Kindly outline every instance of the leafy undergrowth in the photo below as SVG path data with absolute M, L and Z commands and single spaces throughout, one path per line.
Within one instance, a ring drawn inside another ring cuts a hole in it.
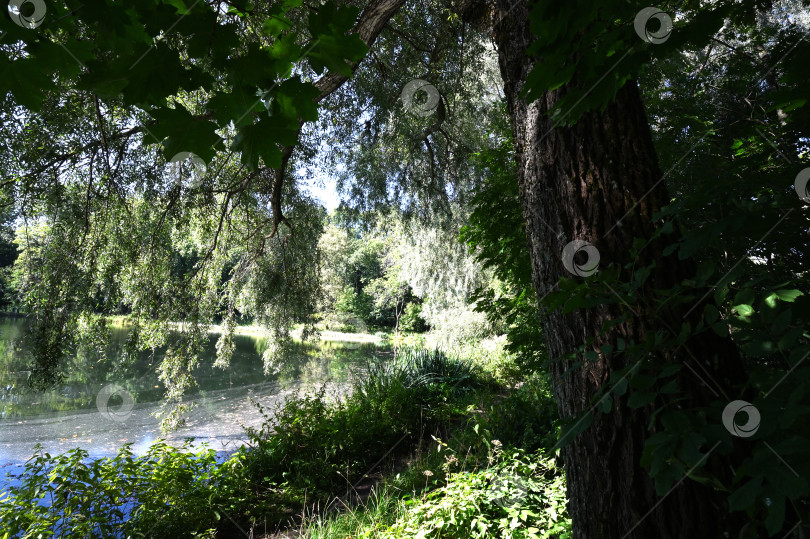
M 566 498 L 563 473 L 554 460 L 539 453 L 529 454 L 519 450 L 503 451 L 493 446 L 492 457 L 486 466 L 468 471 L 449 471 L 458 462 L 451 457 L 442 468 L 444 473 L 437 481 L 430 481 L 434 474 L 425 468 L 423 477 L 430 486 L 420 493 L 418 487 L 409 494 L 403 494 L 400 480 L 394 480 L 376 489 L 374 493 L 361 507 L 351 508 L 336 516 L 313 515 L 300 529 L 300 536 L 310 539 L 342 538 L 349 537 L 360 539 L 410 537 L 424 538 L 497 537 L 512 539 L 523 538 L 570 538 L 570 520 L 565 513 Z
M 518 538 L 567 538 L 571 536 L 569 519 L 567 515 L 564 475 L 555 455 L 544 449 L 552 446 L 559 431 L 554 423 L 554 410 L 545 378 L 534 376 L 504 397 L 492 394 L 479 403 L 480 408 L 471 407 L 468 424 L 454 431 L 447 441 L 436 439 L 432 446 L 418 455 L 405 470 L 380 482 L 370 497 L 357 507 L 347 507 L 335 514 L 315 510 L 298 526 L 297 535 L 310 539 L 343 538 L 385 538 L 406 537 L 429 538 L 487 537 Z M 514 444 L 521 444 L 528 449 L 516 448 Z
M 473 404 L 492 397 L 495 387 L 468 362 L 451 358 L 440 352 L 405 351 L 394 364 L 372 367 L 356 381 L 351 394 L 343 400 L 329 402 L 323 392 L 288 400 L 266 418 L 263 428 L 248 431 L 250 445 L 220 462 L 214 450 L 188 451 L 157 443 L 142 457 L 133 456 L 130 446 L 124 446 L 116 457 L 90 460 L 86 451 L 76 450 L 54 457 L 40 451 L 28 462 L 19 486 L 12 487 L 0 503 L 1 537 L 31 538 L 52 535 L 64 537 L 229 537 L 252 528 L 273 530 L 296 523 L 306 507 L 334 500 L 383 461 L 409 454 L 431 433 L 438 433 Z

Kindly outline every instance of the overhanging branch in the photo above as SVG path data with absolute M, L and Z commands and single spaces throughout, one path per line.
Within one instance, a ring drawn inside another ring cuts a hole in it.
M 372 0 L 363 11 L 351 32 L 356 35 L 370 48 L 382 30 L 391 18 L 405 2 L 405 0 Z M 285 175 L 286 167 L 293 153 L 294 146 L 285 146 L 282 151 L 282 162 L 280 167 L 274 170 L 274 181 L 271 199 L 271 207 L 273 214 L 273 227 L 271 238 L 277 232 L 278 226 L 284 219 L 281 207 L 281 196 Z M 328 73 L 313 84 L 321 91 L 315 102 L 319 102 L 339 88 L 348 80 L 348 76 L 337 73 Z M 359 62 L 350 63 L 353 72 L 358 67 Z M 301 128 L 299 124 L 296 140 L 300 137 Z

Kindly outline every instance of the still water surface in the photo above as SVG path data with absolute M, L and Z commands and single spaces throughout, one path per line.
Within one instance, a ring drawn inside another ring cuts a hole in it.
M 0 477 L 4 467 L 19 465 L 33 454 L 33 446 L 38 442 L 52 455 L 80 446 L 94 457 L 114 455 L 123 443 L 133 443 L 135 453 L 141 453 L 160 437 L 178 446 L 187 436 L 218 450 L 233 450 L 244 440 L 243 427 L 260 425 L 262 418 L 251 401 L 259 402 L 268 409 L 296 392 L 312 390 L 325 384 L 329 392 L 338 393 L 344 390 L 349 377 L 371 362 L 383 360 L 391 354 L 385 343 L 358 343 L 324 340 L 315 345 L 298 343 L 279 373 L 264 376 L 261 356 L 267 344 L 266 338 L 256 335 L 236 335 L 232 364 L 226 369 L 214 368 L 215 344 L 220 335 L 211 332 L 202 360 L 194 373 L 198 386 L 189 393 L 188 400 L 198 405 L 187 416 L 187 425 L 167 436 L 161 436 L 158 419 L 152 415 L 160 410 L 163 391 L 156 369 L 163 357 L 163 350 L 142 353 L 133 361 L 123 364 L 121 358 L 128 331 L 124 328 L 115 328 L 105 355 L 81 350 L 71 355 L 66 381 L 49 391 L 34 391 L 26 385 L 30 357 L 22 338 L 25 331 L 24 321 L 0 319 Z

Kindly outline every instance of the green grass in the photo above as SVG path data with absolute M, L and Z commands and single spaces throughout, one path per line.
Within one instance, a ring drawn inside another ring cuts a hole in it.
M 400 474 L 381 483 L 371 496 L 361 505 L 326 514 L 314 512 L 299 525 L 299 535 L 307 539 L 428 537 L 436 539 L 466 537 L 480 538 L 497 537 L 512 539 L 563 539 L 571 537 L 570 520 L 566 514 L 564 476 L 555 459 L 538 453 L 531 454 L 515 449 L 504 450 L 497 441 L 488 442 L 486 459 L 465 460 L 448 444 L 439 441 L 440 451 L 426 452 L 404 475 Z
M 424 445 L 404 469 L 390 472 L 363 504 L 331 513 L 309 512 L 298 530 L 306 538 L 362 538 L 427 537 L 431 538 L 486 537 L 562 539 L 570 536 L 570 521 L 566 515 L 564 477 L 556 454 L 548 451 L 557 439 L 559 428 L 547 377 L 533 374 L 517 387 L 506 391 L 479 391 L 466 411 L 466 422 L 449 432 L 447 440 Z M 440 372 L 428 356 L 422 361 L 409 361 L 410 365 L 421 365 L 424 372 Z
M 299 528 L 299 536 L 311 539 L 328 539 L 354 537 L 364 534 L 372 534 L 386 530 L 394 523 L 401 512 L 401 499 L 396 492 L 385 489 L 378 489 L 370 496 L 362 506 L 354 508 L 349 507 L 339 514 L 323 514 L 316 512 L 306 516 Z

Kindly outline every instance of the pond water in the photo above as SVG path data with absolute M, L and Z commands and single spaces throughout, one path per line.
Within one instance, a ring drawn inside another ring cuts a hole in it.
M 194 437 L 196 444 L 206 443 L 216 450 L 234 450 L 244 439 L 244 426 L 258 426 L 263 421 L 252 400 L 272 410 L 273 406 L 296 392 L 313 390 L 326 384 L 328 393 L 344 392 L 349 378 L 370 362 L 383 360 L 391 355 L 389 347 L 382 342 L 356 342 L 323 340 L 315 345 L 296 343 L 290 356 L 278 374 L 264 376 L 261 357 L 268 341 L 260 335 L 236 335 L 232 363 L 227 369 L 214 368 L 215 344 L 220 335 L 211 333 L 201 361 L 195 372 L 197 387 L 189 392 L 187 400 L 197 405 L 187 416 L 186 425 L 166 436 L 161 435 L 158 418 L 152 415 L 161 409 L 163 386 L 158 380 L 156 369 L 163 357 L 163 351 L 144 352 L 128 364 L 122 364 L 121 357 L 127 334 L 126 328 L 115 328 L 104 359 L 97 354 L 80 351 L 71 355 L 67 376 L 63 383 L 48 391 L 34 391 L 26 384 L 30 356 L 23 341 L 25 322 L 0 318 L 0 491 L 5 470 L 17 467 L 32 455 L 34 444 L 39 443 L 52 455 L 80 446 L 94 457 L 114 455 L 123 443 L 133 443 L 135 453 L 142 453 L 160 437 L 178 446 L 186 437 Z

